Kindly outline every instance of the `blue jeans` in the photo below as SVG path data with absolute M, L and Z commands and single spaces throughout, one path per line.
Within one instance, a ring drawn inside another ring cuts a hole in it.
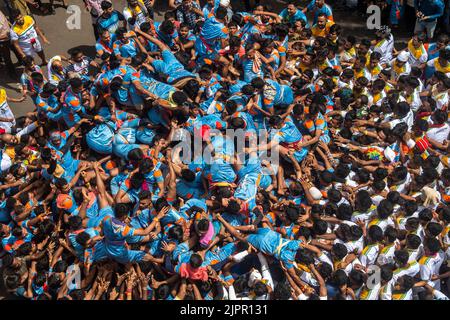
M 437 22 L 437 20 L 431 21 L 432 22 L 427 22 L 419 21 L 417 18 L 414 31 L 415 33 L 422 32 L 426 30 L 427 36 L 428 39 L 432 39 L 436 28 Z

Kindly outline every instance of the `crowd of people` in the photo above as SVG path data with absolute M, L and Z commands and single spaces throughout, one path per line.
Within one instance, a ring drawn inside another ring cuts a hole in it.
M 171 0 L 162 21 L 154 21 L 153 1 L 129 0 L 124 8 L 115 8 L 110 1 L 86 0 L 96 38 L 96 57 L 87 57 L 78 47 L 65 56 L 46 57 L 43 47 L 49 41 L 29 13 L 12 8 L 6 36 L 24 67 L 21 77 L 22 96 L 11 97 L 0 87 L 0 250 L 3 296 L 40 300 L 448 300 L 450 291 L 450 191 L 449 130 L 450 49 L 448 34 L 435 34 L 435 22 L 445 14 L 443 0 L 415 1 L 416 27 L 405 47 L 396 45 L 393 21 L 359 37 L 344 32 L 325 0 L 313 0 L 303 8 L 291 1 L 279 12 L 259 4 L 245 12 L 236 11 L 228 0 L 207 0 L 203 7 L 197 0 Z M 16 119 L 11 106 L 30 98 L 36 108 Z M 393 11 L 405 1 L 388 1 Z

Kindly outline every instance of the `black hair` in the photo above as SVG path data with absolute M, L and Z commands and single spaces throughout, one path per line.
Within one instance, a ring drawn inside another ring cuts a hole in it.
M 313 225 L 312 228 L 313 231 L 315 235 L 322 235 L 326 233 L 328 229 L 328 223 L 322 220 L 315 220 Z
M 221 6 L 219 6 L 216 11 L 216 18 L 222 20 L 227 16 L 228 12 L 226 8 Z
M 339 243 L 337 243 L 332 246 L 332 253 L 340 260 L 344 258 L 348 253 L 347 247 L 343 244 Z
M 424 245 L 427 250 L 433 255 L 437 253 L 438 253 L 441 248 L 441 246 L 439 240 L 435 238 L 426 238 L 424 242 Z
M 371 239 L 376 242 L 379 242 L 383 240 L 383 231 L 380 227 L 376 225 L 371 225 L 368 230 L 368 234 Z
M 340 191 L 334 188 L 332 188 L 327 191 L 327 199 L 332 202 L 337 203 L 342 200 L 342 195 Z
M 332 284 L 333 284 L 338 287 L 342 286 L 348 283 L 348 277 L 346 273 L 343 269 L 339 269 L 334 272 L 331 279 Z
M 339 205 L 338 210 L 336 215 L 338 219 L 345 220 L 351 220 L 352 215 L 353 213 L 353 209 L 351 205 L 343 203 L 344 204 Z
M 83 247 L 86 247 L 87 242 L 90 240 L 90 237 L 88 233 L 86 232 L 82 232 L 78 234 L 77 233 L 75 240 L 75 241 Z
M 101 2 L 101 9 L 104 11 L 112 7 L 112 3 L 109 1 L 108 1 L 105 0 Z
M 418 217 L 420 221 L 428 222 L 432 220 L 433 217 L 432 212 L 429 208 L 423 208 L 419 213 Z
M 257 282 L 254 287 L 254 289 L 255 295 L 259 297 L 264 295 L 268 294 L 268 290 L 266 285 L 265 284 L 261 282 Z
M 190 258 L 189 263 L 191 266 L 191 267 L 195 269 L 200 267 L 202 265 L 203 261 L 202 257 L 198 254 L 197 253 L 193 253 Z
M 379 204 L 377 208 L 377 214 L 380 219 L 383 220 L 389 217 L 393 212 L 394 207 L 393 206 L 392 202 L 386 199 L 383 199 Z
M 405 265 L 408 261 L 409 257 L 409 254 L 407 250 L 403 249 L 399 250 L 396 250 L 394 253 L 395 258 L 399 261 L 401 265 Z
M 420 237 L 414 234 L 408 234 L 406 237 L 406 247 L 412 249 L 418 249 L 421 243 L 422 242 Z
M 355 201 L 355 210 L 362 212 L 367 212 L 365 211 L 369 210 L 373 203 L 372 199 L 370 196 L 369 192 L 365 190 L 361 190 L 356 194 Z
M 426 230 L 430 236 L 435 237 L 437 237 L 444 229 L 445 228 L 438 223 L 436 222 L 429 222 L 427 225 Z
M 119 203 L 115 205 L 114 209 L 115 213 L 115 217 L 119 219 L 124 217 L 128 216 L 130 209 L 128 205 L 123 203 Z

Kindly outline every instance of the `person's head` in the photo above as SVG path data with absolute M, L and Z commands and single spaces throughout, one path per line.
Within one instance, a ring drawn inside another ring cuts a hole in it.
M 339 287 L 346 285 L 347 285 L 348 281 L 349 281 L 348 277 L 346 273 L 343 269 L 337 269 L 333 274 L 331 278 L 331 282 L 334 286 Z
M 157 300 L 165 300 L 169 297 L 171 289 L 169 285 L 167 284 L 161 284 L 155 291 L 155 295 Z
M 416 32 L 412 38 L 412 44 L 415 48 L 419 48 L 424 42 L 426 39 L 426 34 L 422 32 L 418 32 L 417 34 Z
M 377 208 L 377 213 L 378 217 L 382 220 L 387 219 L 393 212 L 394 207 L 391 201 L 387 200 L 388 199 L 385 199 L 381 200 Z
M 394 243 L 398 236 L 397 229 L 394 229 L 396 228 L 392 226 L 388 226 L 384 232 L 383 236 L 384 236 L 385 245 L 386 244 L 390 244 Z
M 340 191 L 334 188 L 332 188 L 327 191 L 327 199 L 332 202 L 335 203 L 337 203 L 341 201 L 342 197 L 342 195 Z
M 355 203 L 355 210 L 361 212 L 366 212 L 371 207 L 373 203 L 371 198 L 369 192 L 365 190 L 361 190 L 356 194 Z
M 275 285 L 272 296 L 274 300 L 289 300 L 291 297 L 291 289 L 289 284 L 285 281 L 281 282 L 279 282 Z
M 375 68 L 378 65 L 381 58 L 381 54 L 378 52 L 372 52 L 370 56 L 369 68 L 371 69 Z
M 56 93 L 57 87 L 53 84 L 49 82 L 48 82 L 44 84 L 41 94 L 41 96 L 48 97 Z
M 159 212 L 160 211 L 165 207 L 168 207 L 169 205 L 168 201 L 164 198 L 158 198 L 154 204 L 154 206 L 155 210 Z
M 71 230 L 75 231 L 81 229 L 82 227 L 82 219 L 81 217 L 77 215 L 78 216 L 70 216 L 68 220 L 68 224 L 70 229 Z
M 399 277 L 397 281 L 394 286 L 394 290 L 403 293 L 405 293 L 412 289 L 414 285 L 415 281 L 413 277 L 408 275 L 404 275 L 400 277 Z
M 71 50 L 71 58 L 74 62 L 79 63 L 81 63 L 83 61 L 83 57 L 84 57 L 83 53 L 80 48 L 75 48 Z
M 139 208 L 142 210 L 147 209 L 152 207 L 152 203 L 151 198 L 152 198 L 152 194 L 150 190 L 141 190 L 138 195 L 139 201 Z
M 192 182 L 194 181 L 196 177 L 195 172 L 191 171 L 193 170 L 186 169 L 182 169 L 181 174 L 181 178 L 186 181 L 188 182 Z
M 197 253 L 193 253 L 190 258 L 189 260 L 189 264 L 193 269 L 197 269 L 202 266 L 203 261 L 202 257 Z
M 189 25 L 186 24 L 186 23 L 182 23 L 180 24 L 179 33 L 182 38 L 186 38 L 188 35 L 190 31 Z
M 368 232 L 368 236 L 371 242 L 373 243 L 377 243 L 382 241 L 383 239 L 383 231 L 380 227 L 376 225 L 373 225 L 369 227 Z
M 123 44 L 127 44 L 129 40 L 127 36 L 127 29 L 123 27 L 119 27 L 116 31 L 115 33 L 117 40 L 121 41 Z
M 15 23 L 17 25 L 21 26 L 23 25 L 25 21 L 24 22 L 24 17 L 19 10 L 15 9 L 12 9 L 11 12 L 11 17 Z
M 316 0 L 315 3 L 316 7 L 321 8 L 324 6 L 325 2 L 325 0 Z
M 270 117 L 268 123 L 269 121 L 269 126 L 275 129 L 281 129 L 283 126 L 284 122 L 282 118 L 278 115 L 275 115 Z
M 172 95 L 172 100 L 176 105 L 177 106 L 182 106 L 186 103 L 188 98 L 186 94 L 182 91 L 175 91 Z
M 424 246 L 425 254 L 428 255 L 433 255 L 437 254 L 440 250 L 441 249 L 441 245 L 438 239 L 430 237 L 427 237 L 424 242 Z
M 22 262 L 13 255 L 8 253 L 2 258 L 2 266 L 5 268 L 9 268 L 7 267 L 13 268 L 15 269 L 20 267 Z
M 37 72 L 32 72 L 30 76 L 31 79 L 34 85 L 36 85 L 40 87 L 44 84 L 44 78 L 42 74 L 43 73 Z
M 140 162 L 143 159 L 144 155 L 144 154 L 141 148 L 137 147 L 139 148 L 135 148 L 129 151 L 127 156 L 130 161 Z
M 77 234 L 75 238 L 75 241 L 84 248 L 88 248 L 92 246 L 93 244 L 93 243 L 90 236 L 87 232 L 82 232 L 78 234 Z
M 380 268 L 380 276 L 381 284 L 384 285 L 391 281 L 393 276 L 393 272 L 392 268 L 388 265 L 382 265 Z
M 411 233 L 406 236 L 406 248 L 412 250 L 417 250 L 421 244 L 421 242 L 422 242 L 420 237 L 412 233 Z
M 130 8 L 136 8 L 134 7 L 138 6 L 138 0 L 127 0 L 127 2 Z
M 402 267 L 406 265 L 408 263 L 409 255 L 408 251 L 404 249 L 400 249 L 402 250 L 396 250 L 394 253 L 394 261 L 398 267 Z
M 138 190 L 141 189 L 143 184 L 145 180 L 145 178 L 144 174 L 140 172 L 137 172 L 133 174 L 130 179 L 130 189 Z
M 289 3 L 287 7 L 287 11 L 290 16 L 292 16 L 296 13 L 298 9 L 296 7 L 294 3 Z
M 167 35 L 172 35 L 175 31 L 175 27 L 174 23 L 170 20 L 165 20 L 160 24 L 159 29 L 159 31 Z
M 448 43 L 449 39 L 447 34 L 446 33 L 442 33 L 437 37 L 436 42 L 436 46 L 438 50 L 439 50 L 446 47 Z
M 326 233 L 328 229 L 328 223 L 322 220 L 315 220 L 313 225 L 312 230 L 315 235 L 322 235 Z
M 23 58 L 23 63 L 26 69 L 31 70 L 33 70 L 36 65 L 35 66 L 34 58 L 31 56 L 28 55 Z
M 219 6 L 216 11 L 216 18 L 220 21 L 227 21 L 227 18 L 228 12 L 226 8 L 222 6 Z
M 448 116 L 447 112 L 446 112 L 439 109 L 435 110 L 431 116 L 431 118 L 435 124 L 440 125 L 441 125 L 448 121 Z
M 366 277 L 363 271 L 353 269 L 349 274 L 349 278 L 351 287 L 355 289 L 358 289 L 365 283 Z
M 103 14 L 101 14 L 105 17 L 110 17 L 114 9 L 113 8 L 112 2 L 104 0 L 106 1 L 102 1 L 100 5 L 101 5 L 101 10 L 102 8 Z
M 450 58 L 450 49 L 449 49 L 444 48 L 439 51 L 438 61 L 441 66 L 446 66 L 449 64 Z
M 339 243 L 337 243 L 332 246 L 331 253 L 332 257 L 336 258 L 335 259 L 340 261 L 346 257 L 348 253 L 347 247 L 343 244 Z
M 259 297 L 263 296 L 267 294 L 268 294 L 268 289 L 266 285 L 262 282 L 260 281 L 258 281 L 254 284 L 253 289 L 253 290 L 256 296 Z
M 318 15 L 317 22 L 317 27 L 320 29 L 325 29 L 327 22 L 327 17 L 325 13 L 322 13 Z
M 401 182 L 407 178 L 408 172 L 407 168 L 404 166 L 397 166 L 399 167 L 395 167 L 393 171 L 389 176 L 393 183 L 397 183 Z
M 257 77 L 253 79 L 252 78 L 251 85 L 256 91 L 262 91 L 265 85 L 265 83 L 263 79 L 259 77 Z
M 210 227 L 210 224 L 208 219 L 200 219 L 196 224 L 196 228 L 197 234 L 201 237 L 205 235 L 208 231 Z
M 226 208 L 226 211 L 232 214 L 237 214 L 241 211 L 241 207 L 239 203 L 234 199 L 230 199 Z
M 61 192 L 66 193 L 68 193 L 70 190 L 70 186 L 66 179 L 64 178 L 59 178 L 55 180 L 55 185 Z
M 73 92 L 76 93 L 80 93 L 82 92 L 84 88 L 83 83 L 81 79 L 82 78 L 74 77 L 69 80 L 70 87 L 71 87 Z
M 130 209 L 128 205 L 124 203 L 119 203 L 115 205 L 114 210 L 115 217 L 119 220 L 124 221 L 127 219 L 130 211 Z

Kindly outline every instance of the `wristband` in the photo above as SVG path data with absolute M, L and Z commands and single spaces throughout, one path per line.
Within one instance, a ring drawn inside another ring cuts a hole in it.
M 416 144 L 414 140 L 413 139 L 409 139 L 407 142 L 408 149 L 409 147 L 410 149 L 413 148 Z

